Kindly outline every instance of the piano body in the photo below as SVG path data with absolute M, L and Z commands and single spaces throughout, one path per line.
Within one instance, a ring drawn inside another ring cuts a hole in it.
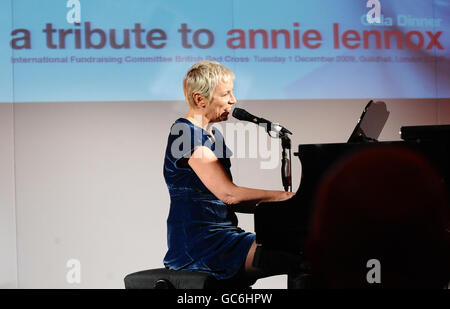
M 305 250 L 305 245 L 310 229 L 310 223 L 318 190 L 327 174 L 335 169 L 336 165 L 349 156 L 368 147 L 382 147 L 388 145 L 411 148 L 422 155 L 436 168 L 448 194 L 450 190 L 450 125 L 414 126 L 405 126 L 401 128 L 401 141 L 381 142 L 377 140 L 387 120 L 389 113 L 384 102 L 375 102 L 371 100 L 364 109 L 347 143 L 313 144 L 298 145 L 298 152 L 293 154 L 298 157 L 302 166 L 300 186 L 293 197 L 286 201 L 261 203 L 257 207 L 254 215 L 256 242 L 272 250 L 279 250 L 297 253 Z M 288 288 L 299 286 L 304 287 L 310 287 L 310 281 L 299 282 L 294 278 L 288 278 Z M 450 222 L 447 221 L 446 231 L 450 233 Z M 282 167 L 282 176 L 284 171 Z
M 448 126 L 438 126 L 445 130 L 443 134 L 423 140 L 415 139 L 410 139 L 406 141 L 379 142 L 343 143 L 317 144 L 298 145 L 298 152 L 294 153 L 301 162 L 302 169 L 300 186 L 293 197 L 287 201 L 262 203 L 258 205 L 254 216 L 255 224 L 256 242 L 275 250 L 285 250 L 293 252 L 301 251 L 308 232 L 310 218 L 317 189 L 319 188 L 324 176 L 337 164 L 346 157 L 366 147 L 378 147 L 386 145 L 393 145 L 415 149 L 424 155 L 440 173 L 449 193 L 450 191 L 450 125 Z M 436 126 L 429 126 L 429 130 L 436 130 Z
M 299 158 L 302 168 L 300 185 L 294 196 L 289 200 L 280 202 L 262 203 L 257 206 L 254 217 L 255 223 L 256 242 L 269 248 L 294 252 L 298 252 L 302 250 L 308 231 L 316 193 L 325 175 L 332 170 L 335 165 L 348 156 L 367 147 L 378 147 L 388 145 L 393 145 L 412 148 L 425 156 L 428 160 L 440 173 L 448 192 L 450 192 L 450 125 L 406 126 L 401 127 L 401 135 L 402 141 L 378 142 L 378 138 L 388 118 L 389 114 L 385 103 L 381 101 L 375 102 L 371 99 L 364 109 L 354 129 L 346 143 L 314 144 L 298 145 L 298 152 L 293 154 Z

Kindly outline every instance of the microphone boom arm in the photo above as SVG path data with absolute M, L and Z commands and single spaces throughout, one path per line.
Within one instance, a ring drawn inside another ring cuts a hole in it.
M 258 125 L 263 125 L 266 129 L 267 133 L 272 137 L 276 137 L 280 138 L 282 142 L 282 146 L 281 173 L 283 186 L 286 191 L 292 192 L 291 161 L 291 142 L 288 135 L 293 133 L 280 125 L 267 120 L 266 119 L 257 117 L 249 113 L 245 110 L 238 108 L 234 108 L 232 115 L 239 120 L 248 121 Z M 275 132 L 278 136 L 272 136 L 271 132 Z

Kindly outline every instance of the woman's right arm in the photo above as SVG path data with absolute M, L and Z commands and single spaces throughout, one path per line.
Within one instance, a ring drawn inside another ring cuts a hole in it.
M 203 146 L 196 148 L 189 159 L 188 163 L 206 187 L 220 200 L 229 205 L 235 205 L 234 210 L 238 212 L 253 212 L 257 204 L 261 202 L 281 201 L 288 199 L 294 195 L 294 192 L 289 192 L 273 190 L 265 190 L 242 187 L 235 185 L 231 180 L 223 167 L 211 149 Z

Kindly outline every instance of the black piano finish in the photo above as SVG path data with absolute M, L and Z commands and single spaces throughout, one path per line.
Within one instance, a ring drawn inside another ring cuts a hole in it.
M 302 174 L 300 186 L 293 197 L 287 201 L 262 203 L 257 206 L 254 218 L 255 222 L 256 242 L 270 248 L 277 250 L 285 250 L 295 252 L 302 250 L 303 244 L 308 231 L 310 218 L 313 208 L 313 204 L 316 192 L 319 187 L 324 176 L 337 164 L 349 155 L 367 147 L 381 147 L 387 145 L 393 145 L 412 148 L 417 150 L 425 156 L 436 168 L 440 172 L 449 192 L 450 186 L 450 140 L 443 141 L 407 142 L 402 141 L 384 142 L 358 143 L 312 144 L 299 145 L 298 150 L 294 155 L 300 159 L 302 167 Z

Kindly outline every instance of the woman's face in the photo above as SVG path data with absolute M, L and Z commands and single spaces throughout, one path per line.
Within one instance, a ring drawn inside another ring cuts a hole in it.
M 234 83 L 232 78 L 228 78 L 226 81 L 221 80 L 214 90 L 212 97 L 208 104 L 206 105 L 204 113 L 205 117 L 211 122 L 218 122 L 228 120 L 232 105 L 236 103 L 236 99 L 233 94 Z

